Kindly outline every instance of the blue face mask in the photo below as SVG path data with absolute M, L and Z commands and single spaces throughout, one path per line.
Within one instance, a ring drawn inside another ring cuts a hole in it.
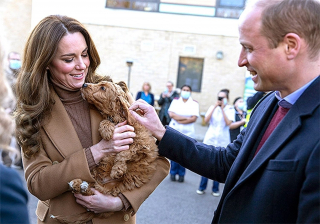
M 240 110 L 244 110 L 244 103 L 238 103 L 238 107 Z
M 9 63 L 10 68 L 13 70 L 17 70 L 21 68 L 21 61 L 19 60 L 10 60 Z
M 228 102 L 226 98 L 223 98 L 223 101 L 224 105 L 227 105 Z
M 181 91 L 181 97 L 184 99 L 188 99 L 190 97 L 191 93 L 192 92 L 185 91 Z

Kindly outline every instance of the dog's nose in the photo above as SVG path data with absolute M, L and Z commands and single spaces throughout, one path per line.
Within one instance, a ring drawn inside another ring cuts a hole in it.
M 84 83 L 82 87 L 84 88 L 88 86 L 88 84 Z

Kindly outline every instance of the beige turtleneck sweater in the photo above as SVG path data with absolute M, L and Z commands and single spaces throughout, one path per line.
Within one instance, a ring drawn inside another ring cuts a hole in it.
M 53 87 L 59 97 L 65 108 L 71 120 L 77 134 L 81 143 L 83 148 L 85 148 L 85 152 L 88 164 L 91 171 L 97 164 L 95 164 L 90 148 L 92 145 L 91 125 L 90 118 L 90 111 L 88 102 L 82 98 L 80 89 L 76 90 L 70 89 L 62 85 L 51 79 L 52 83 L 53 83 Z

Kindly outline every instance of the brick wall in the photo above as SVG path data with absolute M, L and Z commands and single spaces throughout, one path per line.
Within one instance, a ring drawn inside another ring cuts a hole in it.
M 1 41 L 4 42 L 4 47 L 7 54 L 11 51 L 15 51 L 22 54 L 26 40 L 29 34 L 30 30 L 31 22 L 32 0 L 0 0 L 0 17 L 1 37 L 5 39 Z
M 85 24 L 91 34 L 96 45 L 101 58 L 101 64 L 98 70 L 99 74 L 109 75 L 116 81 L 122 80 L 127 82 L 128 78 L 128 68 L 125 62 L 129 59 L 133 59 L 134 63 L 131 70 L 130 88 L 135 98 L 137 92 L 141 89 L 142 83 L 146 81 L 150 82 L 152 87 L 152 91 L 157 97 L 164 89 L 167 81 L 170 80 L 176 84 L 177 80 L 179 56 L 190 57 L 204 58 L 203 79 L 200 93 L 192 93 L 193 98 L 199 102 L 200 106 L 200 112 L 204 112 L 208 109 L 210 105 L 216 102 L 217 94 L 220 89 L 225 88 L 230 89 L 230 105 L 235 97 L 243 96 L 246 69 L 237 67 L 237 62 L 240 49 L 240 45 L 238 41 L 238 37 L 209 34 L 202 34 L 170 31 L 166 31 L 155 29 L 130 28 L 107 25 L 95 25 L 91 22 L 90 24 Z M 5 38 L 7 52 L 14 51 L 22 52 L 31 28 L 32 8 L 32 0 L 0 0 L 0 17 L 4 33 L 0 35 Z M 184 46 L 195 46 L 195 53 L 190 53 L 184 52 Z M 216 51 L 223 51 L 224 55 L 223 60 L 216 60 Z M 214 30 L 216 27 L 207 27 L 207 29 Z
M 157 96 L 164 90 L 167 81 L 170 80 L 176 84 L 177 80 L 179 56 L 204 58 L 203 78 L 202 83 L 201 92 L 192 94 L 193 98 L 199 102 L 201 112 L 205 112 L 211 104 L 215 103 L 219 89 L 226 88 L 230 89 L 230 105 L 235 97 L 243 96 L 245 76 L 245 69 L 237 66 L 238 55 L 240 51 L 240 45 L 236 37 L 217 36 L 209 35 L 193 34 L 153 30 L 148 30 L 92 25 L 86 25 L 94 40 L 102 61 L 99 71 L 102 74 L 109 75 L 116 81 L 121 80 L 128 81 L 128 68 L 126 64 L 127 59 L 133 59 L 134 63 L 131 69 L 130 88 L 134 96 L 141 88 L 143 82 L 147 81 L 151 83 L 153 93 Z M 184 46 L 195 46 L 195 53 L 189 54 L 184 52 Z M 223 60 L 216 60 L 216 51 L 223 51 L 224 55 Z

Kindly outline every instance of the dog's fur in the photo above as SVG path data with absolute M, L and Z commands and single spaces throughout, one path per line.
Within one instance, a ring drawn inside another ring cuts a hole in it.
M 89 189 L 93 187 L 102 193 L 117 196 L 120 192 L 129 191 L 140 187 L 149 181 L 156 169 L 156 165 L 155 160 L 158 154 L 155 140 L 148 131 L 133 118 L 128 109 L 130 105 L 126 94 L 128 90 L 125 83 L 121 82 L 117 84 L 107 81 L 103 81 L 97 84 L 92 84 L 86 83 L 81 90 L 84 99 L 96 106 L 101 113 L 104 119 L 100 124 L 99 130 L 101 137 L 108 141 L 112 139 L 115 127 L 117 124 L 127 120 L 128 124 L 134 127 L 134 131 L 136 135 L 134 142 L 130 145 L 129 149 L 122 152 L 104 157 L 100 162 L 98 166 L 93 169 L 91 173 L 96 181 L 95 183 L 88 183 L 79 179 L 72 180 L 69 185 L 75 193 L 81 193 L 85 195 L 91 195 L 94 193 Z M 96 214 L 92 212 L 86 212 L 75 216 L 61 217 L 53 217 L 64 223 L 82 223 L 90 220 L 95 217 L 100 218 L 105 218 L 113 214 L 112 212 Z

